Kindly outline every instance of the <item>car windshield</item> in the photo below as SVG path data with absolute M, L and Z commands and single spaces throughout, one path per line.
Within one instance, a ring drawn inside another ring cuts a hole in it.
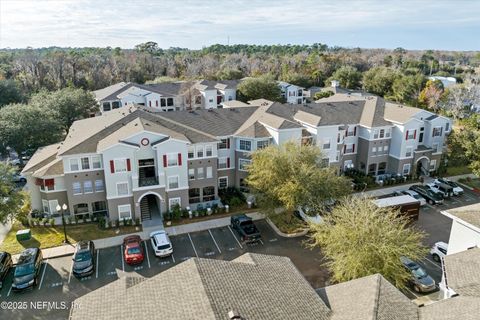
M 80 262 L 87 261 L 91 260 L 91 256 L 90 253 L 85 251 L 86 252 L 78 252 L 75 256 L 74 260 L 76 261 L 74 262 Z
M 132 248 L 128 248 L 127 251 L 128 254 L 140 254 L 141 252 L 140 248 L 138 247 L 130 247 Z
M 420 199 L 421 197 L 417 194 L 413 194 L 412 197 L 414 197 L 416 199 Z
M 31 274 L 34 272 L 34 265 L 33 263 L 30 263 L 26 264 L 16 265 L 14 276 L 19 277 L 19 276 L 23 276 Z
M 416 277 L 415 278 L 419 279 L 423 278 L 427 276 L 427 274 L 423 268 L 419 267 L 417 268 L 412 270 L 412 274 Z
M 160 245 L 156 247 L 160 250 L 169 249 L 170 247 L 170 245 L 168 244 L 164 244 L 166 245 Z

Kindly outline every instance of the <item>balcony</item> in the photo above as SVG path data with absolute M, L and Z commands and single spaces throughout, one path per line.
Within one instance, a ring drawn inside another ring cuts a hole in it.
M 159 180 L 157 176 L 151 177 L 144 177 L 132 176 L 132 179 L 133 189 L 142 188 L 153 187 L 157 187 L 159 184 Z

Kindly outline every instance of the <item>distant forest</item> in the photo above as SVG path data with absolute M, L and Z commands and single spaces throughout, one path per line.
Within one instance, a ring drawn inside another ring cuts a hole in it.
M 178 48 L 161 49 L 154 41 L 137 45 L 134 49 L 109 48 L 61 48 L 55 47 L 35 49 L 0 49 L 0 80 L 12 80 L 26 99 L 32 94 L 43 89 L 52 91 L 68 87 L 75 87 L 87 90 L 95 90 L 122 81 L 130 81 L 140 83 L 165 81 L 179 79 L 231 79 L 252 76 L 269 75 L 275 79 L 283 80 L 306 87 L 315 86 L 323 86 L 341 67 L 350 67 L 345 71 L 361 75 L 374 67 L 384 67 L 405 75 L 431 75 L 454 76 L 461 82 L 465 74 L 470 73 L 480 64 L 480 54 L 476 52 L 426 51 L 410 51 L 400 48 L 394 50 L 330 47 L 324 44 L 302 45 L 214 45 L 198 50 Z M 361 81 L 349 81 L 348 85 L 354 89 L 361 86 Z

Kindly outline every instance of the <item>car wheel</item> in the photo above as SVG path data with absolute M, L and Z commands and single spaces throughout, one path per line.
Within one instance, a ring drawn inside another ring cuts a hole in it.
M 434 204 L 434 201 L 432 200 L 428 200 L 428 203 L 432 205 Z
M 434 261 L 439 262 L 440 262 L 440 258 L 437 254 L 433 254 L 432 257 Z
M 26 183 L 26 179 L 25 178 L 21 178 L 20 181 L 20 183 Z
M 417 285 L 413 285 L 415 286 L 413 287 L 415 292 L 420 293 L 420 289 Z

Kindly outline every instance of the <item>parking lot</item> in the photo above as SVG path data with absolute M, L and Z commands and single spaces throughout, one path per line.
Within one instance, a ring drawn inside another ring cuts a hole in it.
M 320 250 L 304 248 L 306 237 L 294 238 L 284 238 L 277 235 L 265 220 L 255 222 L 262 235 L 262 242 L 248 245 L 242 244 L 237 235 L 229 226 L 197 232 L 171 236 L 174 252 L 170 257 L 162 258 L 156 257 L 149 241 L 143 241 L 146 254 L 143 263 L 137 266 L 131 266 L 125 263 L 122 254 L 122 245 L 97 250 L 96 262 L 97 266 L 95 272 L 89 277 L 78 279 L 72 275 L 72 256 L 45 260 L 41 270 L 38 286 L 29 292 L 19 293 L 12 292 L 11 287 L 13 271 L 11 271 L 0 291 L 0 299 L 14 303 L 26 302 L 30 305 L 24 310 L 0 310 L 0 319 L 32 319 L 33 313 L 36 319 L 67 319 L 71 303 L 76 298 L 105 285 L 121 277 L 124 272 L 135 272 L 146 277 L 151 277 L 192 257 L 232 260 L 246 252 L 252 252 L 289 257 L 314 288 L 319 288 L 328 284 L 328 271 L 321 267 L 322 259 Z M 441 214 L 440 211 L 479 202 L 480 198 L 477 194 L 466 190 L 464 195 L 446 200 L 444 204 L 436 206 L 427 205 L 422 207 L 419 219 L 414 225 L 427 233 L 425 244 L 429 247 L 438 241 L 448 242 L 451 225 L 451 220 Z M 441 265 L 433 260 L 427 255 L 419 264 L 432 276 L 437 283 L 441 280 Z M 411 300 L 424 296 L 409 289 L 404 292 Z M 48 305 L 44 304 L 35 305 L 35 311 L 29 303 L 38 301 L 57 303 Z M 439 292 L 428 295 L 434 301 Z

